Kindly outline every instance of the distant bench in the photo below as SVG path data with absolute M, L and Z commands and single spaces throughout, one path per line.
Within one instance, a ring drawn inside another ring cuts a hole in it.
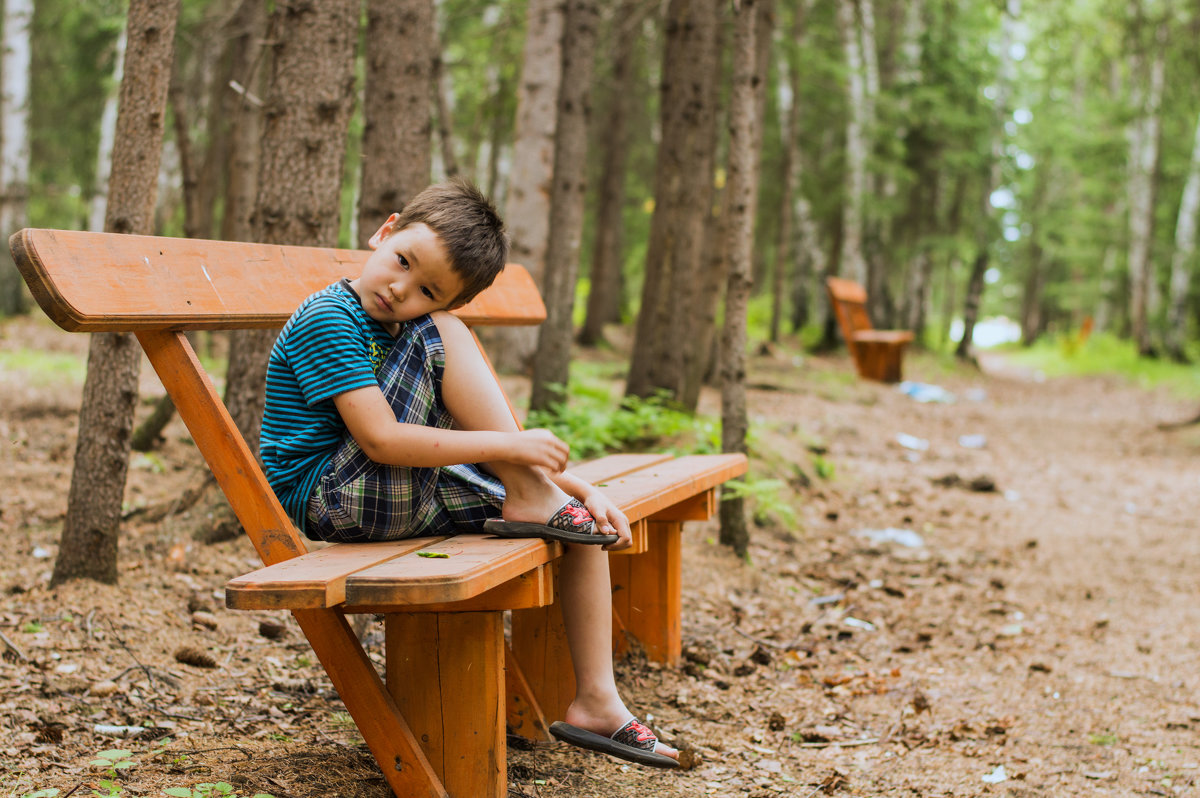
M 344 276 L 357 274 L 368 253 L 359 251 L 27 229 L 9 239 L 14 258 L 35 299 L 50 318 L 69 332 L 134 332 L 266 567 L 227 583 L 226 605 L 237 610 L 291 609 L 397 797 L 499 798 L 507 795 L 506 729 L 533 738 L 546 738 L 547 718 L 561 718 L 574 693 L 574 679 L 558 606 L 553 602 L 560 545 L 536 540 L 499 539 L 475 534 L 380 543 L 327 545 L 311 552 L 281 507 L 183 332 L 194 329 L 280 328 L 304 297 Z M 622 647 L 635 638 L 653 661 L 674 664 L 681 653 L 681 524 L 713 516 L 716 486 L 746 471 L 745 455 L 609 455 L 570 469 L 614 499 L 631 520 L 634 547 L 611 557 L 615 645 Z M 492 287 L 455 313 L 469 324 L 540 324 L 546 313 L 535 284 L 522 267 L 510 264 Z M 385 685 L 344 617 L 350 613 L 382 613 L 385 618 Z M 511 647 L 505 644 L 503 611 L 512 610 Z
M 857 282 L 834 277 L 826 278 L 827 289 L 841 331 L 860 377 L 888 383 L 899 382 L 902 377 L 902 358 L 904 349 L 914 338 L 913 332 L 902 330 L 874 330 L 866 308 L 867 293 Z

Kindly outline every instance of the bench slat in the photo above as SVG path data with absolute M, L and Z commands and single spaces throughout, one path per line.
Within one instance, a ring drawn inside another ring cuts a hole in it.
M 607 480 L 611 480 L 672 458 L 669 454 L 619 454 L 609 455 L 568 468 L 570 473 L 591 484 L 598 485 Z
M 305 297 L 344 277 L 358 276 L 368 251 L 37 229 L 23 229 L 9 239 L 15 262 L 38 304 L 63 330 L 92 332 L 161 329 L 280 328 Z M 521 265 L 509 264 L 491 287 L 455 313 L 469 324 L 512 325 L 538 324 L 545 319 L 545 308 L 532 278 Z
M 605 483 L 604 491 L 632 521 L 640 520 L 681 502 L 746 472 L 747 462 L 745 455 L 739 454 L 690 455 L 663 462 Z

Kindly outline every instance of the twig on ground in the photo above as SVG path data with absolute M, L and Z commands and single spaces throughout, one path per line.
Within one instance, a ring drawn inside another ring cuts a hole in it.
M 8 650 L 12 651 L 15 656 L 23 662 L 28 662 L 29 660 L 27 656 L 18 648 L 16 644 L 1 631 L 0 632 L 0 641 L 6 646 Z
M 805 748 L 825 748 L 837 746 L 842 747 L 857 747 L 876 744 L 880 742 L 880 738 L 870 738 L 866 739 L 849 741 L 832 741 L 820 742 L 800 743 L 798 747 Z
M 798 646 L 796 643 L 788 644 L 782 643 L 757 637 L 746 632 L 736 626 L 730 625 L 735 632 L 752 641 L 761 645 L 778 650 L 785 651 L 797 650 Z
M 154 682 L 154 678 L 149 667 L 143 664 L 136 656 L 117 631 L 111 619 L 106 619 L 111 631 L 118 643 L 145 674 L 153 688 Z

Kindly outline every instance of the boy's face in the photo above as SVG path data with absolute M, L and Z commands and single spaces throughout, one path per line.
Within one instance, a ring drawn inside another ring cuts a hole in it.
M 364 311 L 394 334 L 401 323 L 435 311 L 448 309 L 465 288 L 463 282 L 452 269 L 443 243 L 434 231 L 424 224 L 416 224 L 396 231 L 397 214 L 393 214 L 370 239 L 369 245 L 374 251 L 366 261 L 361 275 L 350 283 L 361 298 Z

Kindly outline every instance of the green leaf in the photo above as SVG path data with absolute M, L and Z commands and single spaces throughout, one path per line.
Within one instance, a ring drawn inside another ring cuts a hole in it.
M 417 553 L 419 557 L 430 558 L 437 558 L 441 559 L 445 558 L 449 558 L 449 554 L 438 552 L 421 551 Z
M 112 762 L 129 757 L 133 754 L 131 751 L 120 749 L 111 749 L 96 753 L 96 757 L 111 761 Z
M 193 798 L 194 792 L 191 788 L 170 787 L 163 790 L 165 794 L 174 798 Z
M 46 789 L 42 789 L 23 795 L 22 798 L 56 798 L 60 792 L 58 788 L 48 788 Z

